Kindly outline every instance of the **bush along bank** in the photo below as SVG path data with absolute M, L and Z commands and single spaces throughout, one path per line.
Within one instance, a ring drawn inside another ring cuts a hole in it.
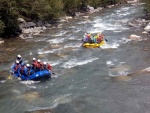
M 1 7 L 0 8 L 0 37 L 2 37 L 6 38 L 12 36 L 14 37 L 18 35 L 22 32 L 25 34 L 29 34 L 29 33 L 33 35 L 37 35 L 47 28 L 43 26 L 46 24 L 47 26 L 52 23 L 59 19 L 61 17 L 65 15 L 69 15 L 71 16 L 66 16 L 66 19 L 69 19 L 75 16 L 79 16 L 83 13 L 81 12 L 87 12 L 91 13 L 99 11 L 103 8 L 107 7 L 108 6 L 110 7 L 114 5 L 115 4 L 127 2 L 124 0 L 76 0 L 42 0 L 44 1 L 38 0 L 20 0 L 22 1 L 14 0 L 1 0 L 0 3 Z M 24 38 L 23 35 L 22 38 Z

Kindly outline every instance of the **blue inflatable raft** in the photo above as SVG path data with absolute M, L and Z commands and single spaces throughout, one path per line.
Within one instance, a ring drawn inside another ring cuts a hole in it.
M 38 80 L 46 78 L 51 78 L 51 72 L 47 70 L 44 70 L 36 72 L 35 73 L 29 76 L 22 75 L 20 76 L 21 80 Z M 14 73 L 14 76 L 17 77 L 18 77 L 18 73 Z

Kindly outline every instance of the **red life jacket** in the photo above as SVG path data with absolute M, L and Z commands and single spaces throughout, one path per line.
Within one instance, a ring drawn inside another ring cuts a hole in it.
M 39 63 L 37 61 L 33 61 L 33 66 L 36 67 L 37 67 L 37 63 Z
M 16 71 L 20 68 L 20 64 L 16 64 L 16 65 L 14 69 Z
M 45 66 L 44 64 L 44 69 L 48 70 L 52 70 L 52 68 L 50 64 L 46 64 Z
M 52 68 L 50 64 L 47 64 L 47 68 L 48 70 L 52 70 Z
M 39 63 L 37 63 L 37 68 L 39 69 L 43 69 L 43 63 L 41 62 Z
M 100 35 L 97 40 L 100 42 L 103 40 L 103 35 Z

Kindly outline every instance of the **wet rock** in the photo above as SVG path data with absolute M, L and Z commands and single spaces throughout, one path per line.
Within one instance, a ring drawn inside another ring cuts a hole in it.
M 5 42 L 2 40 L 0 40 L 0 44 L 3 44 Z
M 128 23 L 129 27 L 133 27 L 137 28 L 142 27 L 142 28 L 147 25 L 148 20 L 147 22 L 146 20 L 142 18 L 140 18 L 136 19 L 138 18 L 134 19 Z
M 87 19 L 88 18 L 90 17 L 88 16 L 83 16 L 83 18 Z
M 52 45 L 50 46 L 52 49 L 56 49 L 61 47 L 61 45 Z
M 142 34 L 148 34 L 148 32 L 147 31 L 143 31 Z
M 61 53 L 57 53 L 56 56 L 63 57 L 68 56 L 65 54 Z
M 147 68 L 140 71 L 146 73 L 144 72 L 149 73 L 150 73 L 150 67 Z
M 130 35 L 129 39 L 130 38 L 132 40 L 140 41 L 141 40 L 141 36 L 140 36 L 134 34 Z
M 17 49 L 15 48 L 6 48 L 5 51 L 10 52 L 15 51 Z
M 109 5 L 106 7 L 111 8 L 115 6 L 116 5 Z
M 128 23 L 129 27 L 136 27 L 137 25 L 130 22 Z
M 95 12 L 100 12 L 103 8 L 102 7 L 98 7 L 98 8 L 93 11 Z
M 10 75 L 9 71 L 7 71 L 3 70 L 5 71 L 0 71 L 0 80 L 6 80 L 9 76 Z
M 87 10 L 88 8 L 89 12 L 93 12 L 94 11 L 94 7 L 87 5 Z
M 75 12 L 75 17 L 79 17 L 80 16 L 85 14 L 80 12 L 79 12 Z
M 131 1 L 127 1 L 127 3 L 131 4 L 138 3 L 140 1 L 138 0 L 129 0 Z
M 131 77 L 130 76 L 126 76 L 120 75 L 122 76 L 112 76 L 111 79 L 115 81 L 127 81 L 131 80 Z
M 19 23 L 25 23 L 26 22 L 23 18 L 19 18 L 17 19 Z
M 65 20 L 72 19 L 72 16 L 67 16 L 63 18 L 67 19 Z
M 146 31 L 150 31 L 150 23 L 143 29 Z
M 28 29 L 23 28 L 22 31 L 23 34 L 28 34 L 32 33 L 32 30 L 30 28 Z
M 28 101 L 38 100 L 40 97 L 39 93 L 37 92 L 27 92 L 29 93 L 22 94 L 17 97 L 17 98 L 22 99 L 24 99 Z
M 46 56 L 42 54 L 41 54 L 37 56 L 40 58 L 44 58 Z
M 60 22 L 66 22 L 68 20 L 63 19 L 65 18 L 61 18 L 57 21 Z
M 39 109 L 41 110 L 30 111 L 24 112 L 27 113 L 54 113 L 52 109 Z

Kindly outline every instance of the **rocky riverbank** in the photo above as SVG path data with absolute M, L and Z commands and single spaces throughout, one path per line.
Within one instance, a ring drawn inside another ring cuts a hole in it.
M 32 38 L 35 36 L 37 36 L 44 32 L 47 28 L 48 27 L 50 27 L 53 23 L 60 22 L 69 22 L 70 19 L 76 18 L 80 16 L 81 16 L 85 19 L 86 19 L 90 16 L 87 16 L 87 14 L 90 14 L 102 11 L 105 8 L 103 7 L 99 7 L 95 9 L 94 8 L 94 7 L 87 5 L 86 10 L 86 12 L 75 12 L 75 15 L 73 16 L 67 16 L 60 18 L 56 21 L 44 22 L 41 21 L 37 22 L 27 22 L 22 18 L 18 18 L 18 22 L 21 24 L 19 25 L 21 30 L 22 30 L 22 33 L 18 36 L 23 39 Z M 110 8 L 123 4 L 130 4 L 134 5 L 139 4 L 139 0 L 133 0 L 127 1 L 125 0 L 125 1 L 118 4 L 112 5 L 107 6 L 106 8 Z

